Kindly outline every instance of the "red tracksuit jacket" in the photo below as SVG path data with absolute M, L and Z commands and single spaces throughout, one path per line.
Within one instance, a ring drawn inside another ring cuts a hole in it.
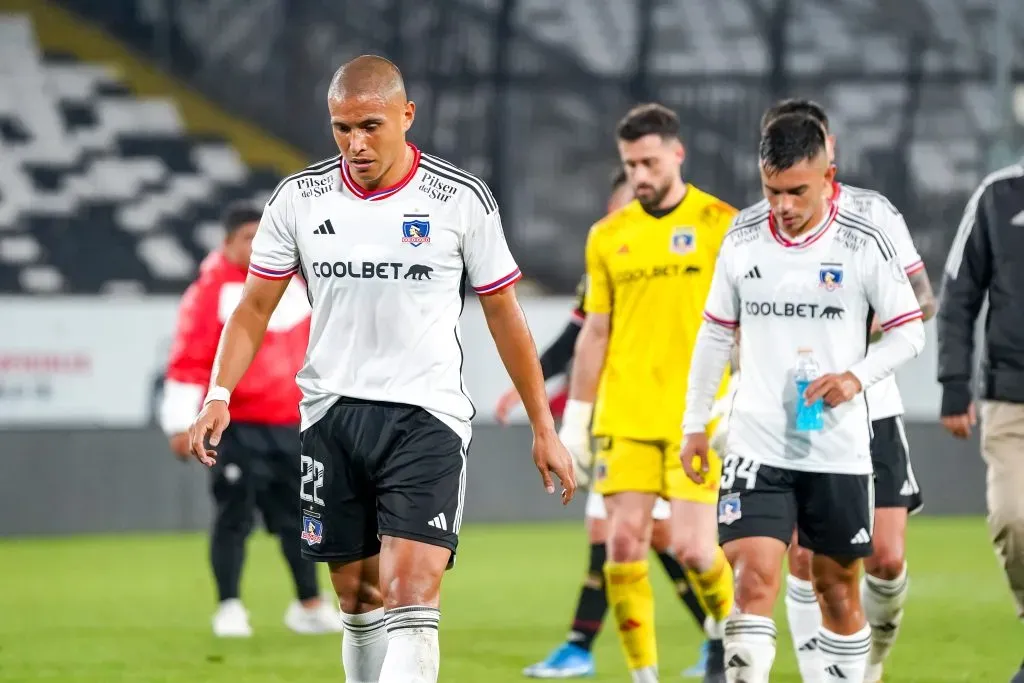
M 170 434 L 185 431 L 199 411 L 210 381 L 213 361 L 225 322 L 240 300 L 246 269 L 227 260 L 220 251 L 211 253 L 201 264 L 198 278 L 185 292 L 178 313 L 176 334 L 169 358 L 161 417 L 164 430 Z M 232 393 L 230 407 L 231 421 L 273 425 L 299 425 L 298 408 L 301 395 L 294 378 L 303 363 L 310 332 L 310 310 L 304 282 L 294 277 L 272 317 L 261 346 L 250 367 Z

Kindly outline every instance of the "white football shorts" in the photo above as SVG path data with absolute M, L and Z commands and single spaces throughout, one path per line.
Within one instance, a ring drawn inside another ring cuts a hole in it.
M 607 516 L 606 509 L 602 495 L 594 491 L 590 491 L 587 498 L 585 512 L 587 517 L 595 519 L 606 519 Z M 652 517 L 656 520 L 666 520 L 670 518 L 671 511 L 669 503 L 665 498 L 657 498 L 652 511 Z

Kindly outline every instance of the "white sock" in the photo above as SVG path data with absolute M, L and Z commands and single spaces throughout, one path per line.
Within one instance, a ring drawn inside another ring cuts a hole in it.
M 382 666 L 388 649 L 388 642 L 384 619 L 385 613 L 382 607 L 367 613 L 353 615 L 342 613 L 344 630 L 342 648 L 342 660 L 346 681 L 353 683 L 378 683 Z
M 818 641 L 824 673 L 823 682 L 828 683 L 847 683 L 863 681 L 869 652 L 871 647 L 871 627 L 867 623 L 855 634 L 846 636 L 836 634 L 822 627 L 818 637 Z
M 875 683 L 881 679 L 882 666 L 898 635 L 909 587 L 906 565 L 899 576 L 892 580 L 881 579 L 865 574 L 861 587 L 861 595 L 866 617 L 871 629 L 871 650 L 868 661 L 868 669 L 865 679 L 866 683 Z
M 801 579 L 788 574 L 785 601 L 787 616 L 799 669 L 803 683 L 823 683 L 823 669 L 817 642 L 817 636 L 821 626 L 821 614 L 812 583 Z
M 726 677 L 728 683 L 767 683 L 776 652 L 776 628 L 772 619 L 766 617 L 744 614 L 734 614 L 726 621 L 724 638 Z
M 631 677 L 632 683 L 658 683 L 658 675 L 656 666 L 652 666 L 641 669 L 631 670 Z
M 387 652 L 380 674 L 379 683 L 437 683 L 439 664 L 438 626 L 440 614 L 438 609 L 420 606 L 408 606 L 387 611 L 384 618 L 387 626 L 388 645 Z

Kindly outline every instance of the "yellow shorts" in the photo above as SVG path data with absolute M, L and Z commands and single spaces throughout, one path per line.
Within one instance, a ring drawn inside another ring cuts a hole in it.
M 713 450 L 709 454 L 709 474 L 704 484 L 699 485 L 690 480 L 683 469 L 679 458 L 680 444 L 668 441 L 645 441 L 613 436 L 596 436 L 595 479 L 594 490 L 604 495 L 633 491 L 654 493 L 668 499 L 675 499 L 717 505 L 722 466 L 721 458 Z

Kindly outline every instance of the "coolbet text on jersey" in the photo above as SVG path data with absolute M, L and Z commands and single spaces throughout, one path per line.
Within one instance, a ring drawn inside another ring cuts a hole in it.
M 610 313 L 611 332 L 595 408 L 593 431 L 598 438 L 597 490 L 605 494 L 625 490 L 650 491 L 677 498 L 694 498 L 694 493 L 681 491 L 689 482 L 679 465 L 678 454 L 690 361 L 721 242 L 736 209 L 689 184 L 683 201 L 666 215 L 655 217 L 634 201 L 595 224 L 589 234 L 586 250 L 587 287 L 585 305 L 586 313 Z M 700 497 L 715 497 L 717 480 Z

